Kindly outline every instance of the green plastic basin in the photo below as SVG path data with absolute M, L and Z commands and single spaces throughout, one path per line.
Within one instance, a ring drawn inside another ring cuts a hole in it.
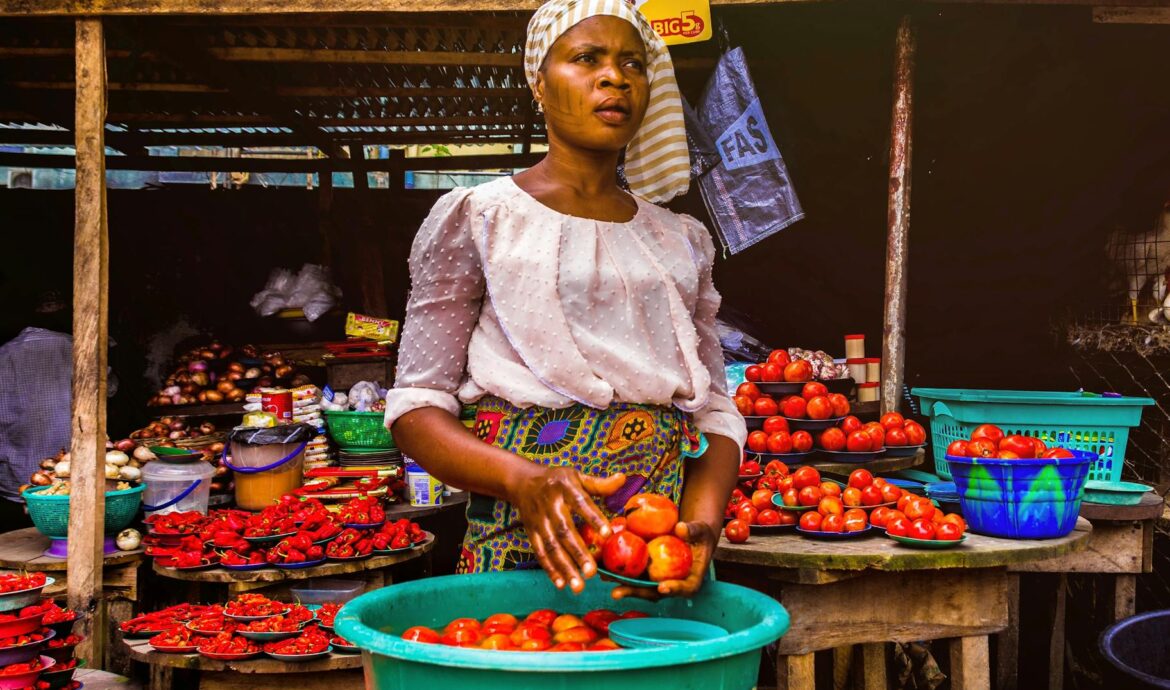
M 363 649 L 367 689 L 389 690 L 498 689 L 508 690 L 554 688 L 561 690 L 643 687 L 669 687 L 673 690 L 746 690 L 756 686 L 762 647 L 780 638 L 789 628 L 789 614 L 776 600 L 744 587 L 709 581 L 693 599 L 674 598 L 656 602 L 628 599 L 616 602 L 609 597 L 612 585 L 592 577 L 581 595 L 555 589 L 543 571 L 513 571 L 508 572 L 438 577 L 398 584 L 362 595 L 345 605 L 335 619 L 335 632 Z M 721 626 L 731 633 L 720 639 L 670 647 L 582 653 L 517 652 L 468 649 L 405 641 L 399 635 L 408 627 L 419 624 L 439 629 L 454 618 L 468 616 L 482 619 L 494 613 L 507 612 L 520 616 L 542 607 L 580 615 L 600 607 L 620 611 L 636 609 L 653 615 L 692 619 Z

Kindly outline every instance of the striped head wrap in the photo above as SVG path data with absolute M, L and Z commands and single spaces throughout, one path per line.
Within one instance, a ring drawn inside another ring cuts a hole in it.
M 689 153 L 682 104 L 673 66 L 667 47 L 643 15 L 626 0 L 550 0 L 538 9 L 528 24 L 524 60 L 525 75 L 530 87 L 535 90 L 536 76 L 552 44 L 573 26 L 590 17 L 600 15 L 615 16 L 628 22 L 638 29 L 647 50 L 647 73 L 650 89 L 648 107 L 641 125 L 626 149 L 624 163 L 624 174 L 632 192 L 651 202 L 664 203 L 688 190 L 690 179 Z

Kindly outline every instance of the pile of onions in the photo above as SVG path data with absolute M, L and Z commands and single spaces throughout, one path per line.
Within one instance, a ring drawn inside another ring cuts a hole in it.
M 249 390 L 276 385 L 278 381 L 294 387 L 310 383 L 306 376 L 297 375 L 294 365 L 277 352 L 262 353 L 253 345 L 245 345 L 237 349 L 214 341 L 208 345 L 195 348 L 181 356 L 176 367 L 166 380 L 162 389 L 147 402 L 152 406 L 207 404 L 244 401 Z M 239 361 L 239 357 L 256 362 Z

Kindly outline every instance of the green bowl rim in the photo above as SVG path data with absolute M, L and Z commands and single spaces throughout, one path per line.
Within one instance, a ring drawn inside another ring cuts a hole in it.
M 506 671 L 511 672 L 536 672 L 555 673 L 581 671 L 615 671 L 659 667 L 670 667 L 688 663 L 703 663 L 760 650 L 786 633 L 790 625 L 789 613 L 773 598 L 745 587 L 721 582 L 707 582 L 703 588 L 736 589 L 773 612 L 765 612 L 761 621 L 750 629 L 732 633 L 724 638 L 680 646 L 632 649 L 576 654 L 548 652 L 530 652 L 522 654 L 456 647 L 407 641 L 398 636 L 378 631 L 360 622 L 360 610 L 383 606 L 386 599 L 399 596 L 411 596 L 413 589 L 433 589 L 437 580 L 464 581 L 469 575 L 452 575 L 400 583 L 364 594 L 346 604 L 334 619 L 334 631 L 341 637 L 374 654 L 412 662 L 452 667 L 500 671 L 502 659 L 506 659 Z M 547 582 L 547 575 L 541 570 L 474 575 L 469 577 L 506 576 L 518 579 L 512 587 L 538 587 L 540 579 Z M 607 583 L 589 583 L 603 588 Z
M 32 494 L 37 501 L 54 501 L 61 502 L 69 500 L 70 495 L 56 495 L 46 496 L 36 495 L 40 492 L 50 487 L 47 486 L 34 486 L 27 489 L 20 495 L 23 497 Z M 145 483 L 142 483 L 137 486 L 127 489 L 115 491 L 108 491 L 104 494 L 107 498 L 134 494 L 143 492 L 145 488 Z

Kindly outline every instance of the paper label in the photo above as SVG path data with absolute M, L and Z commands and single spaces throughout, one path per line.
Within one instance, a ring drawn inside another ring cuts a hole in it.
M 633 5 L 646 16 L 654 30 L 661 36 L 667 45 L 683 44 L 708 40 L 712 37 L 712 24 L 709 0 L 631 0 Z

